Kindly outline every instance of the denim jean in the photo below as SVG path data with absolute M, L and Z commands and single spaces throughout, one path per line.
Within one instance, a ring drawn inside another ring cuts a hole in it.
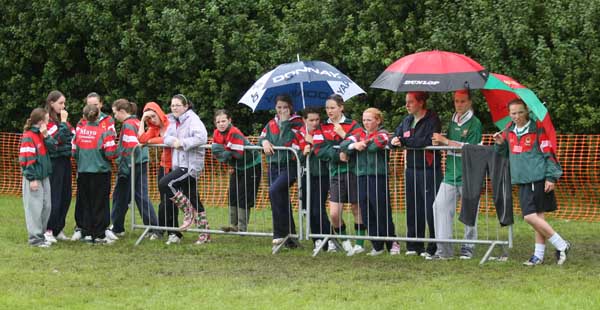
M 135 181 L 134 199 L 143 221 L 144 225 L 158 226 L 158 222 L 156 214 L 148 193 L 148 179 L 147 162 L 140 165 L 136 165 L 134 183 Z M 112 230 L 116 233 L 125 232 L 124 224 L 126 215 L 131 198 L 131 175 L 118 175 L 113 194 L 112 210 L 111 217 L 113 226 Z

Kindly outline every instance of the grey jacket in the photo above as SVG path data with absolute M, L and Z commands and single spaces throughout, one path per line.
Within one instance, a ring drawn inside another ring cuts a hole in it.
M 183 147 L 178 149 L 173 148 L 172 159 L 173 169 L 180 168 L 187 168 L 189 173 L 194 177 L 198 177 L 203 170 L 204 164 L 205 149 L 199 147 L 207 143 L 207 132 L 203 123 L 195 112 L 189 109 L 178 118 L 176 118 L 171 114 L 168 115 L 169 121 L 169 126 L 166 131 L 164 138 L 164 143 L 172 148 L 177 138 Z

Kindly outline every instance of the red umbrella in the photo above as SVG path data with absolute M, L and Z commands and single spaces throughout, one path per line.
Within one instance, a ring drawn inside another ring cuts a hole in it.
M 486 69 L 474 60 L 464 55 L 451 52 L 433 50 L 435 51 L 430 51 L 415 53 L 401 58 L 387 67 L 383 73 L 372 83 L 371 88 L 377 88 L 386 89 L 398 92 L 418 91 L 439 92 L 447 92 L 466 88 L 471 89 L 478 89 L 483 88 L 488 77 L 488 73 Z

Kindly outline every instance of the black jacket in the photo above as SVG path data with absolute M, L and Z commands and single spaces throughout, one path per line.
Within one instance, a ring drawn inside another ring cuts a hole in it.
M 406 117 L 396 129 L 394 133 L 394 137 L 399 137 L 403 147 L 412 148 L 420 148 L 432 145 L 432 140 L 433 133 L 441 133 L 441 123 L 436 112 L 428 109 L 425 115 L 416 125 L 415 128 L 410 128 L 414 118 L 413 114 Z M 406 160 L 408 168 L 415 168 L 419 169 L 436 167 L 436 169 L 441 169 L 441 157 L 438 151 L 408 150 Z

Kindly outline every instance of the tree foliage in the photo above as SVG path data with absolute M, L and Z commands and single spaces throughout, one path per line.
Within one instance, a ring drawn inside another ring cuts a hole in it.
M 201 1 L 164 0 L 28 1 L 4 0 L 0 27 L 0 127 L 4 131 L 19 131 L 30 110 L 42 104 L 48 91 L 58 89 L 67 95 L 68 107 L 75 121 L 80 114 L 83 97 L 92 90 L 104 95 L 106 104 L 123 96 L 141 104 L 157 100 L 165 109 L 172 94 L 183 93 L 193 101 L 201 117 L 211 124 L 213 109 L 225 107 L 232 111 L 237 125 L 250 134 L 256 134 L 271 115 L 269 111 L 254 113 L 236 103 L 256 79 L 279 64 L 295 61 L 296 57 L 326 61 L 343 71 L 368 92 L 368 96 L 352 99 L 346 107 L 355 119 L 367 105 L 382 108 L 386 115 L 386 126 L 391 129 L 405 116 L 404 95 L 368 87 L 387 66 L 402 56 L 419 51 L 437 49 L 463 53 L 475 59 L 491 71 L 509 75 L 535 91 L 547 105 L 558 131 L 565 133 L 600 133 L 600 37 L 597 32 L 600 24 L 600 2 L 555 0 L 541 1 L 506 0 L 497 2 L 484 0 L 462 1 L 382 1 L 330 0 L 266 1 L 215 0 Z M 450 94 L 434 94 L 430 104 L 447 120 L 453 109 Z M 475 98 L 477 113 L 489 131 L 494 129 L 483 97 L 477 93 Z

